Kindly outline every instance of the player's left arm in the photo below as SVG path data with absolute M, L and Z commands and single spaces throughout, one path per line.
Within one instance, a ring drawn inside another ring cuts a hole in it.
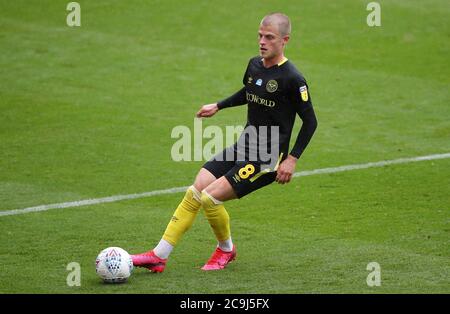
M 294 145 L 288 157 L 282 162 L 277 170 L 276 182 L 283 184 L 290 182 L 292 176 L 295 171 L 296 163 L 304 151 L 311 139 L 317 127 L 318 123 L 313 107 L 307 84 L 304 80 L 296 80 L 293 88 L 292 89 L 291 98 L 296 110 L 302 121 L 302 125 Z

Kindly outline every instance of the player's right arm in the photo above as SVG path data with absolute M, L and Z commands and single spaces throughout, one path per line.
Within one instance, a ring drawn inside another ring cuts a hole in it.
M 221 109 L 243 105 L 247 103 L 246 96 L 246 90 L 245 86 L 241 88 L 241 89 L 231 96 L 217 103 L 219 110 Z
M 196 117 L 200 118 L 205 117 L 210 117 L 212 116 L 219 110 L 217 102 L 213 104 L 211 104 L 203 105 L 199 111 L 197 112 Z
M 199 118 L 206 117 L 210 117 L 214 115 L 218 111 L 225 108 L 243 105 L 247 103 L 246 96 L 246 90 L 244 86 L 243 88 L 231 96 L 217 103 L 205 105 L 201 107 L 201 109 L 197 112 L 196 116 Z

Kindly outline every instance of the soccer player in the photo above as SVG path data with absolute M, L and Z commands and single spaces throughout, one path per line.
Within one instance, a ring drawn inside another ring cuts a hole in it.
M 132 256 L 133 265 L 144 267 L 153 272 L 163 272 L 170 254 L 183 235 L 192 225 L 201 207 L 218 241 L 217 247 L 202 269 L 206 271 L 224 269 L 236 256 L 236 248 L 232 241 L 230 229 L 230 219 L 223 202 L 237 198 L 241 198 L 254 191 L 275 181 L 283 185 L 290 181 L 295 170 L 297 161 L 304 151 L 317 127 L 317 120 L 313 109 L 308 86 L 303 76 L 284 55 L 284 50 L 290 38 L 291 26 L 289 18 L 282 13 L 272 13 L 263 18 L 259 27 L 259 56 L 250 59 L 243 78 L 243 87 L 233 95 L 219 102 L 202 106 L 196 115 L 201 118 L 211 117 L 222 109 L 247 104 L 247 123 L 243 133 L 235 144 L 214 157 L 203 165 L 193 183 L 188 189 L 167 227 L 161 240 L 153 250 Z M 302 119 L 302 125 L 293 147 L 289 152 L 289 143 L 296 115 Z

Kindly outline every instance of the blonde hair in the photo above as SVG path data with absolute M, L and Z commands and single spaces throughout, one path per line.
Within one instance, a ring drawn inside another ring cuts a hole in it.
M 280 34 L 283 37 L 290 34 L 291 32 L 291 25 L 290 20 L 288 16 L 284 14 L 276 12 L 277 13 L 271 13 L 265 16 L 262 20 L 260 24 L 260 25 L 267 26 L 272 25 L 277 27 Z

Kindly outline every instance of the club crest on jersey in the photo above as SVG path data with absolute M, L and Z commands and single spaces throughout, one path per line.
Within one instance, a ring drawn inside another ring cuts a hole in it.
M 269 80 L 266 85 L 266 90 L 271 93 L 275 92 L 277 89 L 278 88 L 278 84 L 276 80 Z
M 255 84 L 259 86 L 262 86 L 262 79 L 258 79 Z
M 308 93 L 306 85 L 302 86 L 299 89 L 301 96 L 302 100 L 306 102 L 307 100 L 308 102 Z

